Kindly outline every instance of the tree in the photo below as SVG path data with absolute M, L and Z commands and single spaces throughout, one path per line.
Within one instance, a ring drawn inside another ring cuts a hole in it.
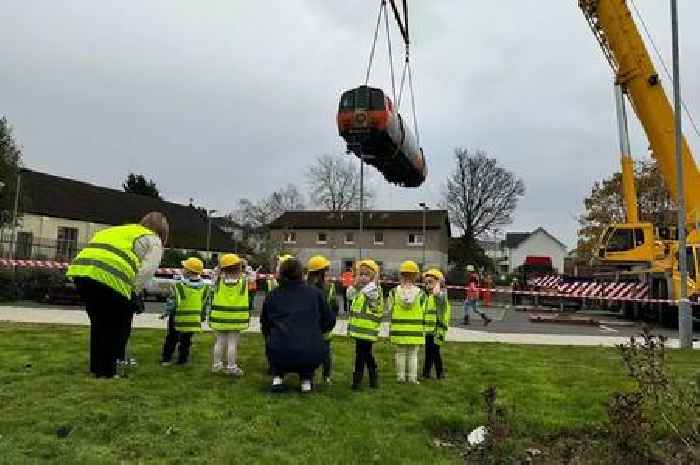
M 0 226 L 11 222 L 14 209 L 14 204 L 18 171 L 21 167 L 21 150 L 14 138 L 13 133 L 13 129 L 4 115 L 0 119 L 0 181 L 3 185 L 0 189 Z
M 360 176 L 359 169 L 353 159 L 339 155 L 325 155 L 319 156 L 313 165 L 309 167 L 306 173 L 306 181 L 309 188 L 311 201 L 316 205 L 330 211 L 338 212 L 360 208 Z M 374 192 L 364 184 L 364 206 L 370 205 L 374 197 Z
M 125 192 L 137 194 L 162 199 L 159 191 L 155 183 L 152 179 L 147 179 L 142 175 L 138 175 L 131 172 L 122 186 Z
M 494 233 L 502 226 L 512 223 L 512 215 L 517 205 L 518 199 L 525 194 L 525 184 L 511 172 L 499 166 L 495 158 L 489 158 L 486 152 L 478 150 L 472 152 L 463 148 L 457 148 L 454 155 L 456 165 L 452 175 L 448 178 L 444 194 L 444 202 L 449 212 L 452 222 L 463 231 L 463 239 L 466 244 L 487 233 Z
M 595 182 L 589 195 L 584 201 L 585 212 L 578 217 L 579 224 L 577 250 L 577 255 L 580 260 L 587 261 L 594 257 L 601 233 L 607 225 L 625 222 L 625 212 L 622 193 L 622 177 L 620 172 L 616 172 L 611 176 L 600 181 Z M 640 221 L 651 222 L 660 225 L 664 225 L 675 220 L 669 214 L 674 207 L 657 166 L 653 160 L 635 161 L 635 181 L 637 193 L 638 207 Z

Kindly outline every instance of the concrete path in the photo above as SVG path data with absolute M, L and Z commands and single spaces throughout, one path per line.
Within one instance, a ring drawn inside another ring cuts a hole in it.
M 545 345 L 574 346 L 601 346 L 610 347 L 629 341 L 627 337 L 596 335 L 545 334 L 511 333 L 500 333 L 491 331 L 484 331 L 472 330 L 459 327 L 450 327 L 448 334 L 448 341 L 463 342 L 496 342 L 514 344 Z M 53 309 L 7 306 L 0 306 L 0 322 L 88 325 L 89 321 L 86 312 L 81 309 Z M 145 313 L 134 317 L 134 328 L 166 328 L 166 321 L 159 319 L 159 314 Z M 334 333 L 345 336 L 347 328 L 347 320 L 338 320 Z M 249 332 L 260 332 L 260 326 L 259 319 L 255 316 L 251 321 Z M 384 337 L 388 335 L 388 325 L 383 323 L 381 333 Z M 668 347 L 678 347 L 678 339 L 670 339 Z M 695 342 L 694 348 L 700 348 L 700 342 Z

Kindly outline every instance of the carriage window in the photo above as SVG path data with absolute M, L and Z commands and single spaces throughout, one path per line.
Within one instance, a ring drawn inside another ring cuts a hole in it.
M 355 108 L 365 109 L 369 109 L 369 89 L 365 87 L 361 87 L 355 90 L 355 100 L 354 104 Z
M 351 109 L 354 105 L 354 91 L 348 91 L 343 94 L 341 98 L 340 109 Z
M 371 89 L 370 94 L 370 110 L 384 110 L 385 105 L 384 104 L 384 95 L 382 91 L 378 89 Z

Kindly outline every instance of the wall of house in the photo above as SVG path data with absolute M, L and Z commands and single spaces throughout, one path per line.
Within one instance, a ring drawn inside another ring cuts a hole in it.
M 361 238 L 358 230 L 272 230 L 272 238 L 279 243 L 283 249 L 294 253 L 303 261 L 314 255 L 321 254 L 329 258 L 332 262 L 331 269 L 333 273 L 340 273 L 344 262 L 356 260 L 359 256 L 359 250 L 361 246 L 365 257 L 370 257 L 381 262 L 384 270 L 388 273 L 396 271 L 404 260 L 413 260 L 420 264 L 423 254 L 423 246 L 409 244 L 408 234 L 422 234 L 422 230 L 369 230 L 364 232 Z M 427 239 L 425 245 L 427 266 L 438 266 L 443 269 L 447 269 L 447 233 L 443 230 L 427 230 Z M 285 233 L 292 231 L 296 234 L 296 243 L 285 243 Z M 383 243 L 375 243 L 375 232 L 381 232 L 383 236 Z M 326 243 L 319 243 L 318 238 L 319 233 L 326 233 Z M 352 243 L 346 240 L 346 233 L 352 233 Z
M 511 271 L 524 263 L 527 256 L 546 256 L 551 258 L 553 267 L 559 272 L 564 272 L 564 260 L 567 254 L 566 249 L 560 244 L 545 233 L 538 231 L 519 244 L 518 247 L 509 251 L 509 266 Z

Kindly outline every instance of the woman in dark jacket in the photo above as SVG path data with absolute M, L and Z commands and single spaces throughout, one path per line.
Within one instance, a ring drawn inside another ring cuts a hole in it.
M 264 302 L 260 319 L 262 332 L 266 340 L 266 350 L 271 365 L 273 377 L 272 386 L 273 391 L 280 391 L 284 389 L 283 378 L 286 373 L 297 373 L 301 379 L 301 392 L 310 392 L 314 371 L 327 358 L 328 348 L 323 335 L 335 326 L 335 316 L 331 311 L 321 291 L 303 283 L 302 276 L 303 271 L 301 263 L 296 258 L 289 258 L 281 264 L 279 274 L 280 282 L 278 288 L 268 294 Z

